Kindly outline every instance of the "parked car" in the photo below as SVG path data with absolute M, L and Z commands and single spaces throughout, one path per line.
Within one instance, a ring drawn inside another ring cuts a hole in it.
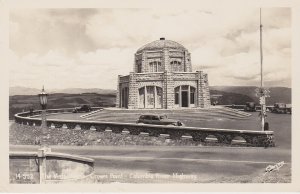
M 275 113 L 285 113 L 285 114 L 287 113 L 292 114 L 292 106 L 291 104 L 279 103 L 275 103 L 272 109 L 272 112 Z
M 84 112 L 88 112 L 92 111 L 92 108 L 88 105 L 83 105 L 80 107 L 75 107 L 73 111 L 73 113 Z
M 244 108 L 244 111 L 251 112 L 255 112 L 256 110 L 256 106 L 255 102 L 246 102 L 246 104 Z
M 285 103 L 275 103 L 273 108 L 272 111 L 272 112 L 277 113 L 287 113 L 287 108 Z
M 172 119 L 168 119 L 166 115 L 146 114 L 148 115 L 141 115 L 137 121 L 138 124 L 145 124 L 162 125 L 179 126 L 184 126 L 184 125 L 181 121 Z

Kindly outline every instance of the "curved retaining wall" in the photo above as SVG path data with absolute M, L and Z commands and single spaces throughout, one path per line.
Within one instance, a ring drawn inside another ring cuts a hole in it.
M 83 130 L 89 130 L 93 127 L 98 131 L 102 132 L 109 128 L 113 133 L 122 133 L 122 131 L 127 130 L 132 135 L 138 135 L 143 132 L 143 133 L 147 133 L 151 136 L 158 136 L 161 134 L 168 134 L 171 139 L 181 139 L 182 136 L 192 136 L 194 141 L 199 141 L 204 142 L 206 138 L 211 135 L 215 136 L 220 144 L 231 144 L 232 140 L 236 137 L 240 137 L 244 138 L 248 146 L 265 147 L 271 147 L 275 146 L 275 142 L 273 137 L 274 131 L 260 131 L 246 130 L 224 129 L 193 127 L 163 126 L 165 125 L 149 125 L 145 124 L 143 125 L 131 123 L 106 122 L 98 121 L 87 121 L 71 120 L 51 119 L 47 119 L 47 126 L 49 127 L 53 126 L 56 128 L 61 128 L 65 126 L 69 129 L 74 129 L 79 126 Z M 21 124 L 33 126 L 41 126 L 41 119 L 37 118 L 30 117 L 41 114 L 41 111 L 34 111 L 33 113 L 27 112 L 19 113 L 15 115 L 15 122 Z M 71 113 L 73 109 L 49 109 L 46 114 L 61 113 Z M 98 109 L 95 106 L 94 110 Z

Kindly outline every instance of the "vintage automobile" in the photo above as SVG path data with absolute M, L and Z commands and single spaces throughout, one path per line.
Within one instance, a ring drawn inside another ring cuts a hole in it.
M 184 125 L 181 121 L 172 119 L 168 119 L 166 115 L 147 114 L 146 114 L 145 115 L 141 115 L 137 121 L 138 124 L 146 124 L 161 125 L 178 126 L 184 126 Z
M 251 112 L 255 112 L 256 111 L 256 107 L 255 102 L 246 102 L 246 104 L 244 108 L 244 111 Z
M 86 112 L 91 112 L 92 110 L 92 108 L 88 105 L 83 105 L 80 107 L 75 107 L 73 111 L 73 113 Z
M 272 112 L 275 113 L 283 113 L 287 114 L 285 113 L 290 113 L 291 115 L 292 111 L 292 106 L 291 104 L 279 103 L 275 103 L 273 109 L 272 107 Z

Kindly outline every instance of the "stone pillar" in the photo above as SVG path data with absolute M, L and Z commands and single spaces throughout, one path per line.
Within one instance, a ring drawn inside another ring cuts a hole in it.
M 116 101 L 116 106 L 117 108 L 121 108 L 120 105 L 120 79 L 121 75 L 118 75 L 117 86 Z
M 188 61 L 189 57 L 189 54 L 187 50 L 185 50 L 184 53 L 184 57 L 183 61 L 184 67 L 184 72 L 191 72 L 190 63 L 189 59 Z
M 40 183 L 43 184 L 47 183 L 46 182 L 47 177 L 46 174 L 47 176 L 46 169 L 46 154 L 50 152 L 51 152 L 51 148 L 47 147 L 42 147 L 40 148 L 39 148 L 37 153 L 39 164 Z
M 170 64 L 169 52 L 170 51 L 166 48 L 163 49 L 162 59 L 162 63 L 164 71 L 169 71 L 170 73 L 171 69 Z
M 165 71 L 164 75 L 163 88 L 163 108 L 167 109 L 174 108 L 175 99 L 173 98 L 175 97 L 174 92 L 174 82 L 173 73 L 171 72 Z
M 197 77 L 198 77 L 197 89 L 198 95 L 198 107 L 205 108 L 209 108 L 210 106 L 210 97 L 209 86 L 208 81 L 207 74 L 205 74 L 201 71 L 197 71 L 198 75 Z
M 191 57 L 189 52 L 187 51 L 185 51 L 185 56 L 186 68 L 186 72 L 192 72 Z
M 136 74 L 138 71 L 138 58 L 136 52 L 135 54 L 134 57 L 135 55 L 134 60 L 134 66 L 133 70 Z
M 148 68 L 147 59 L 145 53 L 145 51 L 143 51 L 142 55 L 142 59 L 141 63 L 142 65 L 142 73 L 148 72 Z
M 137 86 L 136 77 L 134 72 L 130 72 L 129 79 L 129 87 L 128 104 L 128 109 L 137 109 L 138 107 L 138 91 Z
M 204 84 L 203 80 L 202 76 L 203 78 L 203 72 L 201 71 L 197 71 L 197 79 L 198 77 L 197 86 L 197 94 L 198 92 L 197 98 L 198 104 L 197 102 L 197 107 L 203 108 L 204 107 L 203 96 L 203 84 Z
M 182 107 L 182 93 L 181 86 L 179 86 L 179 107 Z
M 190 85 L 188 85 L 188 107 L 190 107 Z
M 154 108 L 157 108 L 157 89 L 155 85 L 154 88 Z
M 148 107 L 147 94 L 147 86 L 145 86 L 144 89 L 144 107 L 147 108 Z
M 204 103 L 204 108 L 209 108 L 211 104 L 210 95 L 209 84 L 208 80 L 208 76 L 207 74 L 203 74 L 204 86 L 204 91 L 203 89 L 204 93 L 203 95 Z

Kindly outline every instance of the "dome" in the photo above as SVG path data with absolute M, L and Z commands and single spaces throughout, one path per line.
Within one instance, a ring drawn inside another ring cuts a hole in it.
M 186 50 L 185 47 L 184 47 L 180 44 L 174 41 L 169 40 L 165 40 L 165 38 L 160 38 L 160 40 L 157 40 L 152 42 L 145 45 L 139 49 L 138 50 L 137 52 L 140 52 L 146 50 L 157 50 L 165 48 L 176 49 L 182 50 Z

